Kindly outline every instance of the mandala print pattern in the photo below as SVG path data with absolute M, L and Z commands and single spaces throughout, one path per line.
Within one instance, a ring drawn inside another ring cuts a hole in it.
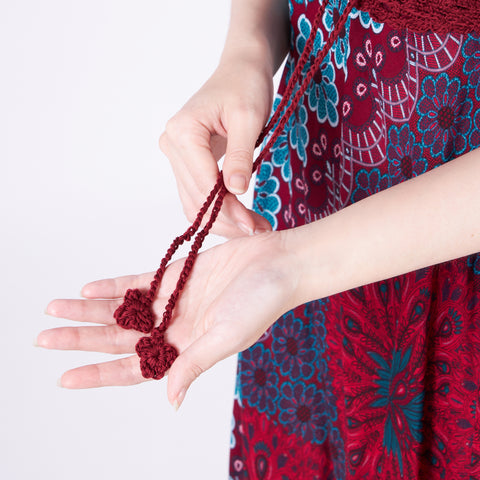
M 480 479 L 480 254 L 475 254 L 301 305 L 279 318 L 252 347 L 239 354 L 233 416 L 229 479 L 295 480 L 300 479 Z M 292 117 L 262 165 L 256 181 L 254 208 L 279 230 L 315 221 L 373 194 L 424 173 L 480 146 L 480 33 L 456 34 L 419 33 L 374 22 L 367 13 L 353 9 L 342 33 L 326 57 Z M 277 105 L 309 35 L 318 1 L 290 1 L 292 34 L 289 56 L 275 101 Z M 332 0 L 326 10 L 306 70 L 323 46 L 347 1 Z

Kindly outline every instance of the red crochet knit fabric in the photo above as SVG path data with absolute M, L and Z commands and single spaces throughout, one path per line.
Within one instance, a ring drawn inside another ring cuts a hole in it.
M 394 28 L 407 28 L 414 31 L 421 32 L 433 31 L 439 33 L 469 33 L 480 26 L 480 1 L 475 0 L 360 0 L 357 9 L 369 12 L 370 16 L 379 23 L 387 23 Z

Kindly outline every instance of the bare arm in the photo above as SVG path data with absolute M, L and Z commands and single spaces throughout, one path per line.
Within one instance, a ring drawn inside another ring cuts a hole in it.
M 230 238 L 270 230 L 270 225 L 267 220 L 244 206 L 235 196 L 246 192 L 251 177 L 255 143 L 270 114 L 273 97 L 273 74 L 280 65 L 288 49 L 290 31 L 287 0 L 233 0 L 232 4 L 230 24 L 224 49 L 217 68 L 206 82 L 168 122 L 159 140 L 160 147 L 171 163 L 185 214 L 189 220 L 193 221 L 217 179 L 219 170 L 217 162 L 225 155 L 223 166 L 223 176 L 228 190 L 218 219 L 211 232 Z
M 230 24 L 221 61 L 226 61 L 239 55 L 244 57 L 246 53 L 256 60 L 258 57 L 271 71 L 273 75 L 277 71 L 284 59 L 289 47 L 289 35 L 290 29 L 289 25 L 288 2 L 284 0 L 232 0 Z
M 426 173 L 371 196 L 326 218 L 307 225 L 282 232 L 286 248 L 298 256 L 297 261 L 301 266 L 294 297 L 296 305 L 376 281 L 393 277 L 410 271 L 475 253 L 480 251 L 480 149 L 476 149 Z

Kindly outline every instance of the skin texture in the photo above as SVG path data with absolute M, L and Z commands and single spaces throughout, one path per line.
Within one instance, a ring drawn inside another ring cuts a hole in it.
M 178 190 L 185 214 L 190 221 L 194 220 L 197 213 L 216 181 L 219 169 L 218 162 L 225 155 L 222 169 L 225 184 L 230 193 L 226 195 L 220 215 L 211 232 L 228 238 L 270 231 L 271 227 L 268 221 L 243 205 L 235 196 L 246 192 L 251 178 L 254 152 L 256 141 L 266 123 L 271 110 L 273 94 L 273 75 L 282 62 L 288 50 L 289 34 L 288 4 L 286 0 L 233 0 L 229 30 L 218 68 L 201 88 L 168 123 L 159 140 L 159 146 L 168 158 L 176 178 Z
M 230 191 L 226 196 L 218 219 L 211 232 L 228 238 L 271 230 L 269 222 L 258 214 L 246 208 L 235 196 L 247 190 L 252 168 L 255 143 L 263 126 L 267 120 L 271 105 L 270 100 L 273 94 L 272 78 L 265 69 L 261 69 L 252 61 L 244 60 L 236 63 L 222 64 L 202 87 L 168 123 L 159 141 L 160 148 L 170 161 L 176 180 L 178 190 L 185 214 L 190 221 L 194 220 L 200 208 L 216 181 L 219 169 L 217 163 L 226 152 L 223 168 L 224 176 Z M 248 97 L 242 92 L 249 92 Z M 206 222 L 207 214 L 202 225 Z
M 201 253 L 175 309 L 170 326 L 166 333 L 166 340 L 174 346 L 180 354 L 168 373 L 168 398 L 173 403 L 181 390 L 185 391 L 194 379 L 217 362 L 252 345 L 279 316 L 293 307 L 294 300 L 292 296 L 298 279 L 288 273 L 286 259 L 293 256 L 284 250 L 282 235 L 278 232 L 268 232 L 257 236 L 235 239 Z M 84 366 L 67 372 L 61 377 L 61 385 L 68 388 L 87 388 L 111 385 L 131 385 L 146 381 L 141 374 L 134 346 L 143 334 L 116 326 L 112 313 L 122 302 L 122 298 L 127 288 L 147 288 L 153 273 L 103 280 L 87 284 L 82 290 L 83 300 L 58 299 L 49 303 L 46 313 L 84 323 L 100 323 L 100 326 L 63 327 L 42 331 L 37 338 L 37 345 L 51 349 L 96 351 L 117 354 L 131 354 L 133 356 L 100 364 Z M 172 263 L 167 269 L 153 306 L 158 324 L 169 296 L 173 290 L 184 262 L 183 259 Z

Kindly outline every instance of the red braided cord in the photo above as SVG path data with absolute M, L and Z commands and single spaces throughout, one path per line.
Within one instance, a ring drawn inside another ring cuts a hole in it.
M 347 6 L 340 17 L 338 22 L 328 40 L 320 55 L 316 57 L 294 98 L 277 126 L 267 144 L 254 163 L 253 172 L 258 167 L 265 154 L 277 139 L 307 88 L 314 75 L 330 49 L 338 34 L 345 24 L 349 15 L 357 0 L 352 0 Z M 188 276 L 193 266 L 193 262 L 196 257 L 205 237 L 208 233 L 215 220 L 222 205 L 225 194 L 227 193 L 224 183 L 221 188 L 209 221 L 202 231 L 197 235 L 189 255 L 186 261 L 176 288 L 172 294 L 168 304 L 164 313 L 164 320 L 170 321 L 172 311 L 179 293 L 183 287 Z M 315 38 L 317 30 L 312 28 L 307 44 L 308 44 L 311 38 Z M 319 12 L 323 12 L 328 0 L 319 8 Z M 319 22 L 322 16 L 317 14 L 315 18 L 315 22 Z M 303 54 L 308 49 L 306 45 Z M 310 48 L 314 45 L 312 40 Z M 203 206 L 207 205 L 208 199 Z M 280 110 L 281 103 L 277 110 Z M 286 98 L 285 94 L 282 100 Z M 217 181 L 216 187 L 220 181 Z M 167 315 L 167 309 L 170 311 Z
M 280 120 L 272 135 L 253 165 L 253 172 L 257 169 L 265 156 L 283 130 L 309 85 L 320 65 L 331 48 L 338 36 L 339 31 L 343 28 L 351 11 L 355 6 L 358 0 L 351 0 L 339 18 L 338 22 L 319 55 L 315 59 L 313 63 L 310 67 L 306 75 L 302 80 L 300 87 L 295 94 L 290 104 L 285 111 Z M 316 35 L 316 31 L 312 31 L 309 36 Z M 282 100 L 285 99 L 285 95 Z
M 313 47 L 317 29 L 319 28 L 323 14 L 330 0 L 326 0 L 319 8 L 312 24 L 311 33 L 308 38 L 302 53 L 291 77 L 288 83 L 282 99 L 274 114 L 259 136 L 256 142 L 256 146 L 259 146 L 269 131 L 273 128 L 286 105 L 291 94 L 301 74 Z M 210 193 L 191 227 L 182 235 L 174 239 L 159 267 L 151 284 L 147 297 L 152 302 L 167 266 L 168 263 L 178 248 L 186 240 L 190 240 L 197 231 L 206 212 L 223 182 L 221 180 L 220 175 L 224 175 L 219 171 L 219 177 L 214 187 Z M 274 133 L 274 142 L 280 133 L 278 127 Z M 252 173 L 258 168 L 253 166 Z M 265 156 L 261 155 L 260 161 Z
M 329 0 L 325 0 L 318 9 L 312 24 L 311 31 L 301 55 L 283 94 L 282 100 L 271 119 L 264 128 L 261 135 L 257 141 L 257 146 L 259 146 L 263 139 L 274 127 L 277 122 L 295 87 L 309 57 L 313 48 L 315 39 L 324 13 L 329 2 Z
M 174 239 L 160 265 L 151 283 L 147 298 L 152 302 L 167 266 L 168 263 L 180 245 L 182 245 L 185 240 L 189 241 L 197 231 L 205 214 L 216 195 L 218 191 L 223 185 L 223 181 L 221 175 L 219 174 L 216 184 L 208 196 L 192 225 L 188 228 L 184 234 Z
M 197 256 L 205 238 L 208 234 L 220 211 L 223 200 L 227 192 L 226 188 L 223 186 L 218 194 L 217 200 L 216 200 L 209 219 L 205 226 L 197 235 L 186 260 L 175 289 L 171 295 L 163 314 L 162 324 L 164 324 L 166 329 L 170 322 L 175 305 L 180 293 L 184 287 L 190 273 L 192 269 Z
M 219 172 L 217 182 L 204 203 L 191 227 L 182 235 L 178 237 L 172 242 L 151 283 L 149 293 L 145 296 L 151 305 L 169 261 L 177 249 L 186 240 L 190 240 L 197 231 L 206 212 L 216 196 L 216 200 L 208 221 L 204 228 L 197 234 L 181 273 L 175 289 L 172 293 L 164 311 L 161 324 L 153 330 L 151 337 L 142 337 L 137 344 L 136 350 L 141 358 L 141 366 L 143 375 L 148 378 L 161 378 L 177 356 L 176 349 L 165 342 L 164 333 L 170 323 L 175 305 L 181 292 L 185 285 L 194 263 L 205 238 L 209 232 L 219 213 L 225 196 L 227 192 L 223 179 L 223 173 Z M 282 111 L 285 107 L 311 52 L 321 19 L 329 0 L 327 0 L 319 9 L 315 17 L 310 35 L 300 58 L 289 81 L 282 99 L 273 116 L 261 133 L 257 141 L 257 146 L 262 142 L 269 130 L 278 121 L 269 140 L 253 164 L 252 173 L 257 169 L 263 159 L 283 130 L 305 92 L 315 73 L 338 37 L 339 30 L 343 28 L 352 9 L 356 4 L 358 0 L 353 0 L 348 4 L 318 57 L 314 61 L 300 85 L 291 102 L 278 120 Z M 140 311 L 144 306 L 133 305 Z M 169 358 L 159 358 L 166 354 Z
M 164 335 L 170 323 L 175 305 L 180 293 L 184 287 L 202 244 L 220 211 L 224 196 L 227 192 L 225 186 L 222 186 L 211 213 L 210 218 L 206 225 L 197 235 L 185 263 L 174 291 L 171 295 L 164 312 L 162 322 L 158 327 L 154 328 L 150 336 L 143 337 L 139 339 L 135 347 L 137 354 L 140 358 L 140 366 L 143 377 L 148 378 L 161 379 L 178 356 L 176 348 L 166 342 Z

